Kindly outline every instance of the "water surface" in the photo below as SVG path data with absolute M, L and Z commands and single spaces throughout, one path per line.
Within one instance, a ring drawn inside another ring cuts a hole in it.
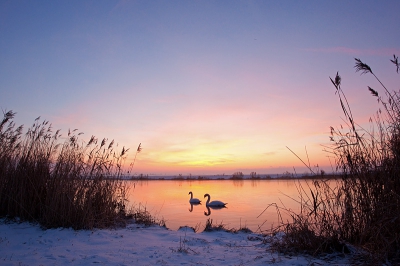
M 131 187 L 129 198 L 129 203 L 136 207 L 146 208 L 152 215 L 159 219 L 164 219 L 168 228 L 176 231 L 181 226 L 185 226 L 198 227 L 201 232 L 208 218 L 213 219 L 213 223 L 218 224 L 224 224 L 228 229 L 233 228 L 238 229 L 242 227 L 247 227 L 253 231 L 268 230 L 272 226 L 277 225 L 278 219 L 276 208 L 270 207 L 265 211 L 270 204 L 276 203 L 280 206 L 295 212 L 300 212 L 300 206 L 294 199 L 299 199 L 298 186 L 307 187 L 306 181 L 311 185 L 311 181 L 301 180 L 187 180 L 147 180 L 143 181 L 130 181 L 135 185 Z M 207 209 L 203 196 L 207 193 L 211 195 L 211 200 L 219 200 L 227 203 L 227 208 L 217 209 Z M 189 202 L 190 195 L 188 195 L 189 191 L 193 192 L 194 196 L 202 201 L 202 205 L 195 205 L 191 206 Z M 288 219 L 288 216 L 281 212 L 284 219 Z

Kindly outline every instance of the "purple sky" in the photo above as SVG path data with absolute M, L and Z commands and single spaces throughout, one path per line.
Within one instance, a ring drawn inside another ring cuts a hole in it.
M 399 90 L 399 77 L 390 61 L 394 53 L 400 56 L 399 1 L 0 1 L 0 108 L 17 112 L 16 123 L 30 125 L 38 115 L 49 121 L 66 135 L 68 128 L 77 128 L 84 133 L 82 140 L 88 141 L 91 135 L 113 139 L 121 146 L 131 147 L 131 159 L 138 144 L 142 142 L 143 150 L 136 159 L 135 172 L 149 174 L 209 174 L 257 171 L 259 173 L 281 173 L 287 170 L 300 169 L 301 162 L 287 150 L 286 145 L 304 158 L 306 145 L 312 165 L 318 164 L 330 171 L 329 163 L 321 145 L 329 144 L 329 126 L 339 126 L 343 116 L 329 77 L 334 77 L 338 70 L 342 78 L 342 87 L 346 93 L 357 121 L 363 125 L 379 106 L 367 90 L 368 85 L 379 91 L 380 87 L 372 77 L 354 72 L 354 56 L 367 62 L 390 90 Z

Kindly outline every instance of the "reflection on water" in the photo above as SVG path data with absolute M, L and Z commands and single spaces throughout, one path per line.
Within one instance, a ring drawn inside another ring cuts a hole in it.
M 257 185 L 260 181 L 261 180 L 257 180 L 251 179 L 253 180 L 249 180 L 251 181 L 251 185 L 252 187 L 256 187 Z
M 197 205 L 200 205 L 200 203 L 190 203 L 189 201 L 190 205 L 189 212 L 192 212 L 193 211 L 193 207 Z
M 177 230 L 181 226 L 188 226 L 195 227 L 200 224 L 200 229 L 204 228 L 207 220 L 210 216 L 216 223 L 223 223 L 228 228 L 235 228 L 237 229 L 243 225 L 254 231 L 267 230 L 278 223 L 278 215 L 276 209 L 270 208 L 266 209 L 270 204 L 275 203 L 297 213 L 300 211 L 300 205 L 295 201 L 301 201 L 297 190 L 299 185 L 307 188 L 307 181 L 310 185 L 312 181 L 300 180 L 218 180 L 145 180 L 143 181 L 129 181 L 136 185 L 132 187 L 128 200 L 133 206 L 144 205 L 149 212 L 157 218 L 165 220 L 167 227 L 173 230 Z M 214 198 L 229 203 L 228 208 L 218 209 L 207 207 L 202 199 L 203 204 L 194 205 L 189 203 L 188 191 L 192 191 L 194 196 L 209 194 Z M 281 212 L 282 218 L 287 221 L 290 217 Z M 190 204 L 188 213 L 188 204 Z
M 209 216 L 211 214 L 211 210 L 210 207 L 206 206 L 207 210 L 207 211 L 208 212 L 204 211 L 204 215 L 207 216 Z
M 204 215 L 206 216 L 210 216 L 211 214 L 211 209 L 216 210 L 218 210 L 226 208 L 225 206 L 206 206 L 207 211 L 204 211 Z
M 243 180 L 238 179 L 240 180 L 232 180 L 234 186 L 237 186 L 242 187 L 244 184 L 245 180 L 241 179 Z

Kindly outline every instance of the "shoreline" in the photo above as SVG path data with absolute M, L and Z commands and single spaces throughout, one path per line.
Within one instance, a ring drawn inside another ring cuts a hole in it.
M 244 175 L 243 177 L 239 177 L 216 175 L 182 176 L 183 175 L 159 176 L 152 176 L 144 175 L 129 177 L 122 177 L 123 180 L 142 181 L 162 180 L 169 181 L 173 180 L 186 181 L 207 181 L 211 180 L 241 181 L 250 180 L 254 181 L 261 180 L 307 180 L 324 179 L 328 180 L 333 179 L 340 179 L 342 175 L 330 174 L 324 175 L 303 175 L 299 176 L 277 175 L 276 174 L 274 178 L 270 175 L 260 175 L 256 177 L 253 177 L 249 175 Z

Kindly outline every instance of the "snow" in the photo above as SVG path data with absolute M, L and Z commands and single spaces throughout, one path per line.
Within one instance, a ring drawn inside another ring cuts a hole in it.
M 327 261 L 322 258 L 315 258 L 307 256 L 288 256 L 271 251 L 263 236 L 252 233 L 217 231 L 197 233 L 187 227 L 174 231 L 158 226 L 145 227 L 135 224 L 129 224 L 126 228 L 112 229 L 81 230 L 77 231 L 62 228 L 43 230 L 37 225 L 26 223 L 6 223 L 0 219 L 0 265 L 87 265 L 91 264 L 106 265 L 264 265 L 268 264 L 281 265 L 348 265 L 349 261 L 347 257 L 336 256 L 334 260 Z

